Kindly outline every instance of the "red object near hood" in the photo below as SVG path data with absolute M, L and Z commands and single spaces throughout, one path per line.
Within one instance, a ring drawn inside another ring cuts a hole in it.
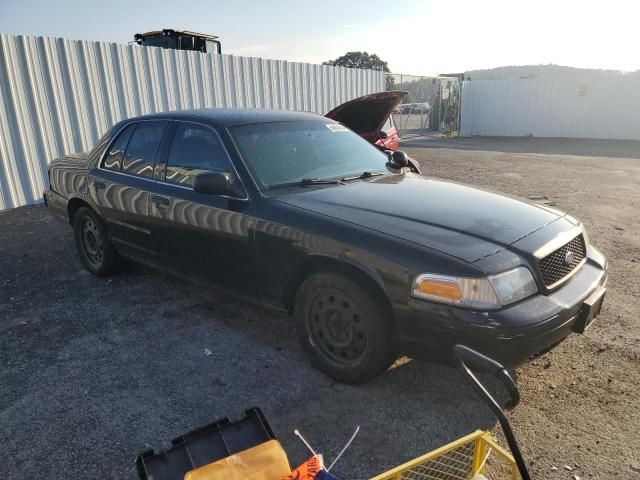
M 338 106 L 326 114 L 325 117 L 338 121 L 358 134 L 371 143 L 375 143 L 379 138 L 379 133 L 394 109 L 409 92 L 403 91 L 388 91 L 362 96 L 344 103 Z

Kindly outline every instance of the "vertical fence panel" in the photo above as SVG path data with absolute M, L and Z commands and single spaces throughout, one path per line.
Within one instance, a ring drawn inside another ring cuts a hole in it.
M 0 210 L 39 201 L 47 184 L 46 171 L 49 160 L 64 154 L 89 149 L 110 126 L 124 118 L 161 111 L 207 107 L 239 107 L 302 110 L 324 113 L 341 103 L 357 96 L 384 90 L 385 81 L 383 72 L 225 55 L 210 55 L 193 52 L 85 41 L 75 41 L 55 38 L 0 35 Z
M 515 136 L 560 137 L 640 140 L 640 90 L 638 86 L 640 79 L 638 74 L 623 74 L 595 79 L 591 78 L 579 79 L 570 78 L 544 79 L 484 80 L 463 82 L 461 136 Z

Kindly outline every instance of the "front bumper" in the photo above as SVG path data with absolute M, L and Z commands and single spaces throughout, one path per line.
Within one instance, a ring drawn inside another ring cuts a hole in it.
M 415 358 L 449 357 L 453 345 L 461 343 L 497 360 L 506 367 L 512 368 L 524 363 L 534 355 L 549 350 L 567 337 L 577 326 L 585 300 L 599 289 L 604 289 L 607 279 L 607 261 L 599 251 L 590 246 L 588 250 L 587 263 L 565 285 L 548 295 L 539 294 L 500 310 L 483 312 L 444 305 L 411 298 L 408 304 L 393 306 L 398 328 L 398 343 L 401 352 Z

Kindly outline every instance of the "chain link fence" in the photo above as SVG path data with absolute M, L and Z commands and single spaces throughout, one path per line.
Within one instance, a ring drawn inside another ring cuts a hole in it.
M 458 76 L 444 77 L 432 77 L 398 74 L 386 74 L 386 91 L 400 90 L 409 92 L 402 102 L 395 110 L 393 114 L 394 120 L 401 137 L 439 133 L 454 136 L 458 134 L 460 119 L 460 104 L 461 80 Z

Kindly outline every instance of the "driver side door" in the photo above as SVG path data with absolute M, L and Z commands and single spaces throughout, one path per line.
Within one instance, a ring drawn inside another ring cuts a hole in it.
M 252 215 L 253 207 L 246 193 L 237 198 L 221 195 L 212 195 L 194 192 L 193 181 L 197 174 L 205 172 L 232 172 L 237 175 L 229 155 L 218 133 L 208 125 L 184 121 L 174 122 L 159 175 L 160 180 L 157 184 L 157 190 L 150 194 L 150 213 L 152 217 L 152 235 L 155 247 L 168 267 L 173 271 L 208 281 L 241 282 L 246 280 L 252 264 L 252 227 L 254 223 Z

